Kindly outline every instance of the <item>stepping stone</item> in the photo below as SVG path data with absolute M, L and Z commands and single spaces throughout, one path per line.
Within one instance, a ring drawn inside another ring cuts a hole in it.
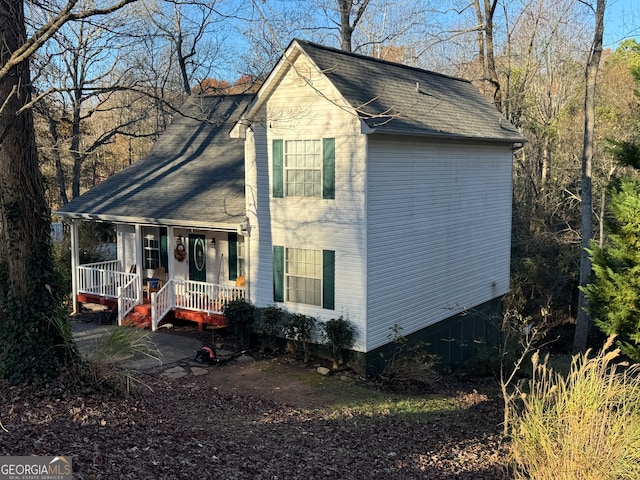
M 204 368 L 198 367 L 191 367 L 191 371 L 192 375 L 197 376 L 205 375 L 205 374 L 209 373 L 209 370 Z
M 168 369 L 164 371 L 164 374 L 170 374 L 180 372 L 184 372 L 184 368 L 180 366 L 176 366 Z

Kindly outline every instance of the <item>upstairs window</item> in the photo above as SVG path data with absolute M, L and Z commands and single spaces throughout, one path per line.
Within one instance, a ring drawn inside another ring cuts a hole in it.
M 288 140 L 284 142 L 284 165 L 285 195 L 299 197 L 315 197 L 320 198 L 322 193 L 322 157 L 321 144 L 320 140 Z
M 331 138 L 324 139 L 296 140 L 273 140 L 272 151 L 272 165 L 273 169 L 272 192 L 274 198 L 293 197 L 301 197 L 335 199 L 335 139 Z

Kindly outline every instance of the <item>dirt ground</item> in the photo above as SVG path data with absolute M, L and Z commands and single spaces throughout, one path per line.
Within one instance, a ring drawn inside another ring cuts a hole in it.
M 321 378 L 316 379 L 312 378 L 318 375 L 313 367 L 290 364 L 286 361 L 266 359 L 248 363 L 236 361 L 232 364 L 212 368 L 211 372 L 206 380 L 222 392 L 233 394 L 255 395 L 282 405 L 306 409 L 321 408 L 339 401 L 342 394 L 335 388 L 328 388 Z
M 494 385 L 486 379 L 445 378 L 434 391 L 410 395 L 382 390 L 347 371 L 325 377 L 315 372 L 315 364 L 305 365 L 289 356 L 271 358 L 256 356 L 255 362 L 245 358 L 222 365 L 206 366 L 186 360 L 184 369 L 207 368 L 209 373 L 172 380 L 156 375 L 141 378 L 145 383 L 130 397 L 86 390 L 70 392 L 55 383 L 37 390 L 0 383 L 0 420 L 7 431 L 0 430 L 0 455 L 65 455 L 73 459 L 74 479 L 256 479 L 260 480 L 295 479 L 452 479 L 497 480 L 509 478 L 505 466 L 505 450 L 500 436 L 501 404 Z M 178 329 L 170 334 L 185 334 Z

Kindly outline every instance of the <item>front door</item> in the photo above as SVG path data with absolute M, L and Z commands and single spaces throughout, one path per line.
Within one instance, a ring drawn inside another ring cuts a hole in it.
M 195 281 L 199 281 L 206 282 L 206 239 L 204 235 L 190 234 L 189 237 L 189 279 Z

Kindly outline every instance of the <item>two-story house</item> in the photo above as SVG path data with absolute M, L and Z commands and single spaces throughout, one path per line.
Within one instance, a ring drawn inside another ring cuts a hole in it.
M 111 294 L 123 312 L 144 300 L 141 286 L 158 266 L 168 273 L 154 299 L 153 329 L 168 311 L 199 311 L 215 319 L 221 305 L 213 299 L 242 296 L 257 306 L 274 305 L 324 321 L 342 316 L 356 328 L 355 352 L 372 375 L 380 368 L 380 354 L 398 329 L 406 336 L 425 339 L 444 362 L 460 363 L 473 355 L 474 343 L 492 336 L 488 312 L 500 312 L 500 299 L 509 289 L 512 169 L 512 152 L 525 140 L 468 81 L 294 39 L 255 96 L 192 98 L 185 111 L 192 113 L 176 119 L 148 156 L 56 212 L 76 230 L 78 220 L 113 221 L 118 228 L 118 260 L 105 270 L 120 272 L 110 278 L 114 291 L 105 291 L 104 265 L 74 266 L 74 297 Z

